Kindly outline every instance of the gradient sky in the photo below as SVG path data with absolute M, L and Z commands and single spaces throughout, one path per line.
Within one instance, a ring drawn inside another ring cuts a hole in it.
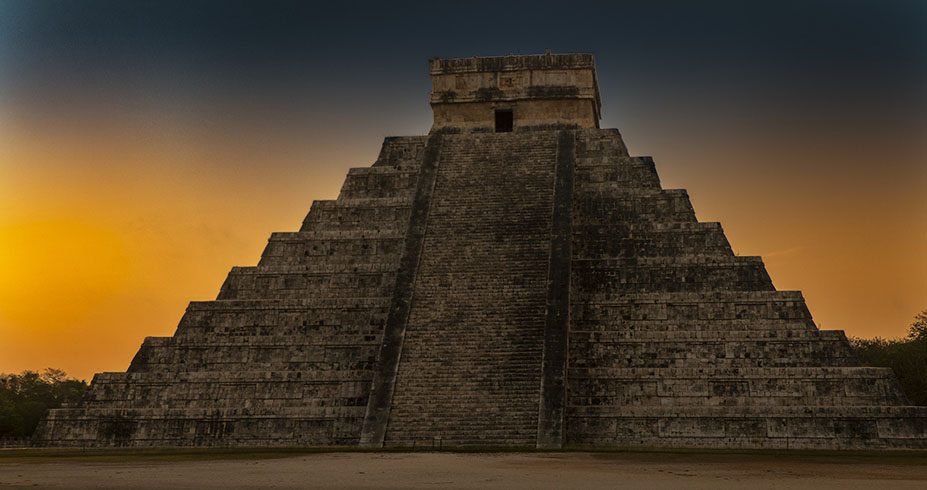
M 430 126 L 428 58 L 589 51 L 596 55 L 603 110 L 602 127 L 619 127 L 632 154 L 654 156 L 665 188 L 687 188 L 700 221 L 721 221 L 737 254 L 763 256 L 777 289 L 801 289 L 819 326 L 863 337 L 904 335 L 914 315 L 927 305 L 927 1 L 715 2 L 557 2 L 425 4 L 332 2 L 96 1 L 0 0 L 0 373 L 57 366 L 78 377 L 125 369 L 144 337 L 172 335 L 188 301 L 213 299 L 232 265 L 255 265 L 271 231 L 295 231 L 314 199 L 334 199 L 349 167 L 371 165 L 385 136 L 425 134 Z

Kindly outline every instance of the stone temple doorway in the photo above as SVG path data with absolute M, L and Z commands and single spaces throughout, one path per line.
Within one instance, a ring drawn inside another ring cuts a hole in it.
M 495 111 L 495 132 L 513 132 L 513 111 L 510 109 L 499 109 Z

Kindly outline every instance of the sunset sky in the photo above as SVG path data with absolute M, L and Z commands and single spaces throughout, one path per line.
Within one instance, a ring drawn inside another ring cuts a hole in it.
M 633 155 L 653 155 L 665 188 L 687 188 L 700 221 L 720 221 L 738 255 L 762 255 L 778 290 L 802 290 L 818 326 L 864 337 L 904 335 L 914 315 L 927 306 L 927 1 L 618 2 L 430 3 L 281 2 L 0 0 L 0 373 L 56 366 L 85 379 L 97 371 L 124 371 L 144 337 L 172 335 L 188 301 L 214 299 L 231 265 L 255 265 L 271 232 L 296 230 L 314 199 L 335 199 L 348 168 L 371 165 L 385 136 L 426 134 L 431 124 L 427 59 L 512 54 L 594 52 L 603 104 L 602 127 L 619 127 Z

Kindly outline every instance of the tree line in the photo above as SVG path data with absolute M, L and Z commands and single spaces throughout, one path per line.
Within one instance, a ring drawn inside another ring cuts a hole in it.
M 63 403 L 78 402 L 85 394 L 89 387 L 86 381 L 68 378 L 65 372 L 58 369 L 49 368 L 40 373 L 28 370 L 18 374 L 0 374 L 0 439 L 15 439 L 28 437 L 32 435 L 42 417 L 48 409 L 61 407 Z
M 851 338 L 851 343 L 861 363 L 866 366 L 889 367 L 893 370 L 902 389 L 911 403 L 917 405 L 927 405 L 927 309 L 917 315 L 908 332 L 906 337 L 898 339 L 886 339 L 879 337 L 873 339 Z

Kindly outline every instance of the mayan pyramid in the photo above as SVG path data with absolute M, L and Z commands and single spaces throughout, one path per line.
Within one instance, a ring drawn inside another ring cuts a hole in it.
M 686 191 L 662 188 L 651 157 L 630 157 L 617 129 L 599 129 L 601 106 L 592 54 L 545 55 L 431 60 L 433 127 L 427 136 L 389 137 L 372 167 L 350 169 L 337 200 L 314 202 L 299 231 L 273 233 L 256 267 L 233 267 L 215 300 L 191 302 L 172 337 L 147 337 L 126 372 L 96 374 L 84 403 L 50 412 L 36 433 L 37 444 L 63 446 L 184 446 L 189 445 L 426 447 L 688 446 L 795 448 L 927 448 L 927 407 L 909 407 L 890 370 L 860 366 L 843 332 L 818 330 L 799 291 L 776 291 L 760 257 L 735 256 L 719 223 L 698 222 Z

